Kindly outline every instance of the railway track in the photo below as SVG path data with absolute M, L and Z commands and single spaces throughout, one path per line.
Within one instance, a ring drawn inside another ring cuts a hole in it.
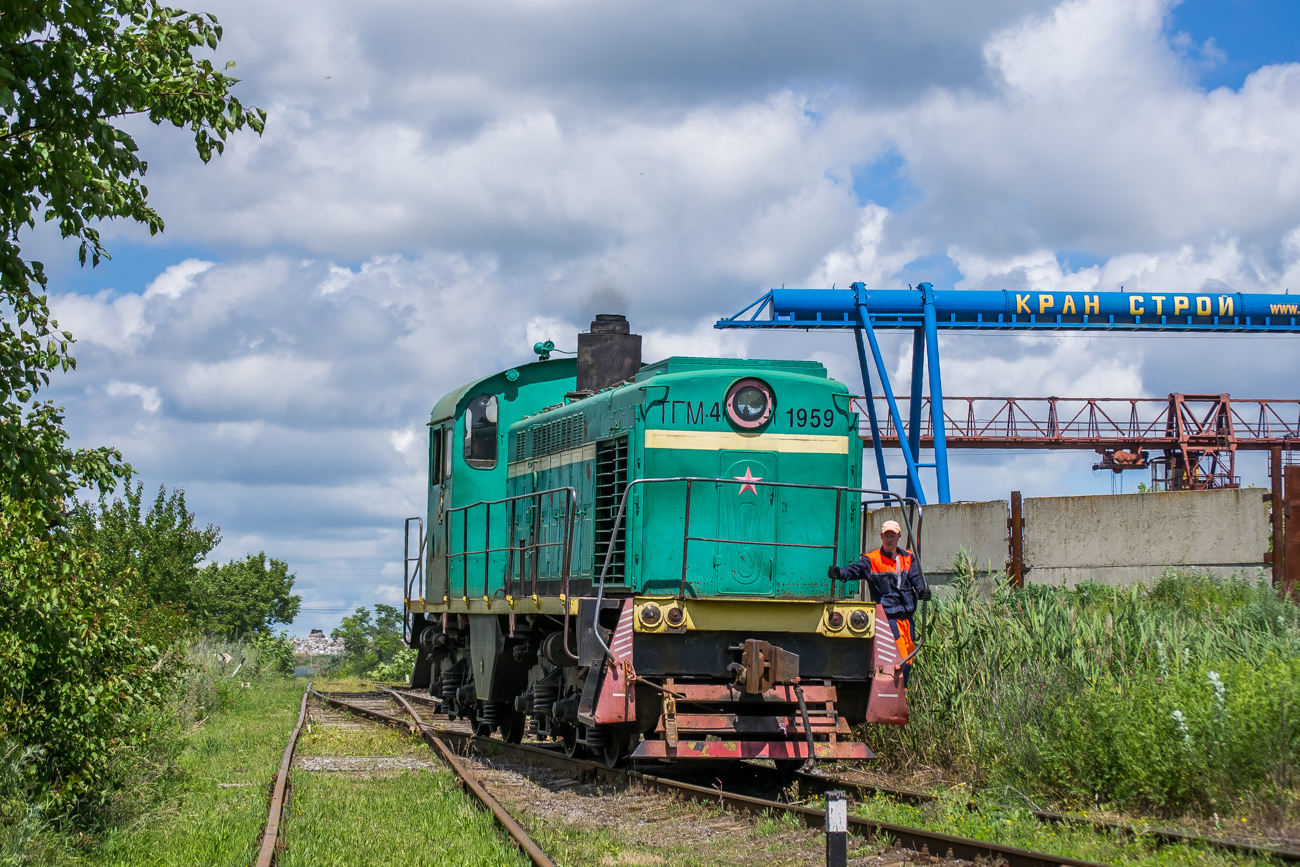
M 548 749 L 526 745 L 510 745 L 494 740 L 474 737 L 464 732 L 445 731 L 442 736 L 466 749 L 486 749 L 489 743 L 493 749 L 559 770 L 579 770 L 585 777 L 613 781 L 634 779 L 664 791 L 674 792 L 703 800 L 720 800 L 718 788 L 692 786 L 688 783 L 569 758 Z M 902 845 L 932 854 L 951 848 L 955 857 L 972 860 L 971 852 L 984 857 L 1002 856 L 1013 867 L 1047 864 L 1078 865 L 1093 863 L 934 833 L 850 816 L 850 831 L 869 837 L 880 837 L 872 828 L 896 838 Z M 1116 822 L 1034 809 L 1027 811 L 1041 822 L 1086 827 L 1100 831 L 1118 833 L 1135 838 L 1144 837 L 1161 845 L 1185 845 L 1209 848 L 1240 856 L 1275 859 L 1288 863 L 1300 863 L 1300 850 L 1203 836 L 1167 829 L 1147 829 Z M 842 790 L 859 799 L 880 795 L 916 805 L 940 801 L 936 794 L 866 783 L 815 772 L 799 772 L 796 776 L 803 788 L 823 794 L 832 790 Z M 792 810 L 791 805 L 734 793 L 721 793 L 724 801 L 741 810 Z M 423 694 L 402 690 L 385 690 L 390 693 L 434 707 L 439 701 Z M 772 774 L 771 768 L 749 765 L 754 774 Z M 805 823 L 820 827 L 822 820 L 810 821 L 803 815 Z M 965 802 L 970 810 L 980 806 L 973 801 Z
M 555 769 L 575 778 L 625 784 L 631 781 L 676 797 L 711 804 L 720 804 L 740 812 L 772 815 L 791 814 L 807 827 L 820 828 L 825 825 L 825 812 L 819 809 L 755 797 L 722 789 L 702 786 L 627 769 L 609 768 L 603 764 L 568 757 L 558 750 L 479 737 L 466 732 L 442 729 L 437 735 L 464 752 L 491 752 L 527 764 Z M 848 816 L 848 833 L 868 839 L 891 839 L 901 846 L 921 853 L 971 861 L 986 859 L 996 863 L 1000 858 L 1010 867 L 1100 867 L 1097 863 L 1011 847 L 853 816 Z M 421 698 L 411 693 L 383 690 L 409 710 L 409 699 Z
M 559 867 L 482 785 L 472 773 L 422 719 L 408 703 L 391 692 L 366 694 L 346 694 L 355 701 L 349 702 L 315 690 L 310 683 L 303 696 L 299 718 L 290 736 L 273 786 L 269 814 L 255 867 L 271 867 L 278 852 L 282 850 L 281 821 L 288 790 L 288 781 L 294 753 L 306 716 L 309 697 L 314 696 L 326 704 L 382 722 L 399 726 L 420 735 L 457 776 L 463 788 L 483 805 L 536 867 Z M 370 706 L 356 703 L 355 699 L 364 700 L 373 696 L 389 707 L 395 697 L 411 719 L 403 719 Z
M 287 749 L 273 795 L 272 818 L 268 820 L 268 837 L 278 825 L 277 804 L 283 805 L 283 781 L 292 758 L 293 741 L 301 729 L 308 695 L 314 695 L 327 704 L 383 723 L 403 727 L 423 738 L 455 772 L 466 789 L 482 802 L 537 867 L 555 864 L 474 777 L 456 754 L 499 755 L 523 764 L 555 770 L 574 779 L 625 784 L 634 781 L 647 788 L 687 800 L 722 805 L 739 812 L 770 815 L 791 814 L 808 828 L 824 827 L 824 810 L 691 783 L 566 756 L 557 749 L 480 737 L 467 731 L 429 725 L 414 705 L 435 709 L 439 702 L 423 694 L 381 687 L 379 692 L 331 694 L 308 688 L 297 728 Z M 850 834 L 868 839 L 891 839 L 898 845 L 923 854 L 973 861 L 978 859 L 1003 860 L 1010 867 L 1102 867 L 1092 862 L 971 839 L 851 815 L 848 820 Z M 1099 830 L 1145 836 L 1162 844 L 1182 844 L 1212 848 L 1239 855 L 1300 863 L 1300 852 L 1290 849 L 1203 837 L 1171 830 L 1144 830 L 1120 823 L 1076 817 L 1045 811 L 1030 811 L 1039 821 L 1086 825 Z M 933 794 L 860 782 L 824 774 L 800 772 L 797 777 L 803 787 L 821 792 L 838 789 L 860 798 L 883 794 L 916 805 L 940 800 Z M 275 850 L 274 839 L 263 844 L 263 858 Z M 749 767 L 758 777 L 773 771 L 753 764 Z M 259 860 L 256 867 L 269 867 L 271 862 Z M 400 710 L 401 717 L 387 711 Z
M 1121 833 L 1131 837 L 1145 837 L 1164 845 L 1184 845 L 1203 846 L 1229 852 L 1235 855 L 1277 859 L 1289 863 L 1300 863 L 1300 850 L 1284 847 L 1207 837 L 1170 829 L 1140 828 L 1120 822 L 1034 809 L 1025 810 L 1041 822 L 1091 828 L 1095 830 Z M 901 802 L 916 805 L 935 803 L 941 800 L 940 796 L 930 793 L 856 781 L 819 773 L 801 771 L 796 775 L 802 785 L 817 791 L 842 790 L 861 799 L 877 796 L 886 796 Z M 964 805 L 969 809 L 977 809 L 980 805 L 968 799 Z

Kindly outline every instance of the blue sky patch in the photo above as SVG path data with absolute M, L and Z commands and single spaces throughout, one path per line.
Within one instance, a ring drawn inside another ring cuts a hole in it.
M 1070 273 L 1096 266 L 1104 265 L 1107 258 L 1082 250 L 1063 249 L 1057 251 L 1056 257 L 1063 271 Z
M 899 279 L 913 286 L 923 282 L 929 282 L 937 289 L 952 289 L 957 282 L 963 279 L 963 275 L 950 257 L 942 252 L 921 257 L 910 262 L 897 273 Z
M 912 182 L 906 172 L 906 161 L 897 151 L 889 151 L 872 162 L 853 167 L 852 172 L 853 187 L 859 206 L 872 202 L 892 210 L 919 197 L 920 191 Z
M 1199 71 L 1198 82 L 1208 91 L 1222 86 L 1239 89 L 1248 75 L 1262 66 L 1300 61 L 1300 4 L 1292 0 L 1185 0 L 1172 10 L 1169 27 L 1170 37 L 1186 32 L 1197 47 L 1212 37 L 1216 46 L 1226 57 L 1213 64 L 1193 64 Z
M 150 282 L 170 266 L 191 258 L 220 262 L 225 257 L 219 248 L 201 244 L 181 243 L 172 244 L 111 241 L 107 244 L 112 260 L 102 260 L 97 267 L 79 265 L 73 248 L 72 255 L 47 256 L 46 268 L 51 292 L 71 292 L 84 295 L 93 295 L 105 289 L 111 289 L 118 294 L 143 292 Z

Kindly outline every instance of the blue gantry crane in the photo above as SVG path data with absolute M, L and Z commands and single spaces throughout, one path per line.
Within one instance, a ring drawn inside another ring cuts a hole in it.
M 939 329 L 963 331 L 1157 331 L 1195 333 L 1300 333 L 1300 298 L 1277 294 L 1134 292 L 1056 292 L 981 290 L 936 290 L 929 282 L 906 290 L 868 290 L 863 283 L 853 283 L 849 289 L 773 289 L 730 317 L 717 321 L 715 328 L 850 330 L 854 332 L 880 484 L 887 489 L 892 479 L 906 479 L 907 494 L 925 502 L 919 472 L 922 468 L 934 468 L 939 502 L 951 501 L 943 411 L 932 413 L 934 462 L 921 464 L 922 395 L 925 376 L 928 367 L 930 407 L 942 407 L 942 382 L 937 336 Z M 878 329 L 912 329 L 913 348 L 908 425 L 904 425 L 876 334 Z M 874 368 L 895 430 L 906 433 L 906 441 L 900 436 L 906 471 L 901 477 L 887 472 L 869 368 Z

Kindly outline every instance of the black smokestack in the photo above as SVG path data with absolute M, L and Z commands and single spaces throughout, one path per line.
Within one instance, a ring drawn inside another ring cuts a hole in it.
M 581 392 L 593 392 L 632 379 L 641 367 L 641 336 L 630 332 L 630 326 L 625 316 L 617 314 L 597 314 L 588 333 L 578 334 L 576 391 Z

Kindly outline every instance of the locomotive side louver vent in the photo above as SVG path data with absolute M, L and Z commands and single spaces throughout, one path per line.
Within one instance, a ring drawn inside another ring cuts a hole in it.
M 628 437 L 620 438 L 598 443 L 596 449 L 596 472 L 594 498 L 594 534 L 595 544 L 593 566 L 595 579 L 600 574 L 614 529 L 620 503 L 628 481 Z M 628 518 L 626 514 L 614 540 L 606 579 L 606 583 L 624 583 L 626 568 L 626 530 Z
M 513 459 L 518 460 L 524 458 L 526 451 L 526 439 L 527 435 L 526 431 L 518 431 L 516 434 L 514 454 Z
M 532 445 L 528 453 L 528 457 L 539 457 L 552 454 L 582 445 L 586 438 L 586 417 L 581 415 L 574 415 L 554 421 L 535 425 L 528 428 L 532 435 Z

